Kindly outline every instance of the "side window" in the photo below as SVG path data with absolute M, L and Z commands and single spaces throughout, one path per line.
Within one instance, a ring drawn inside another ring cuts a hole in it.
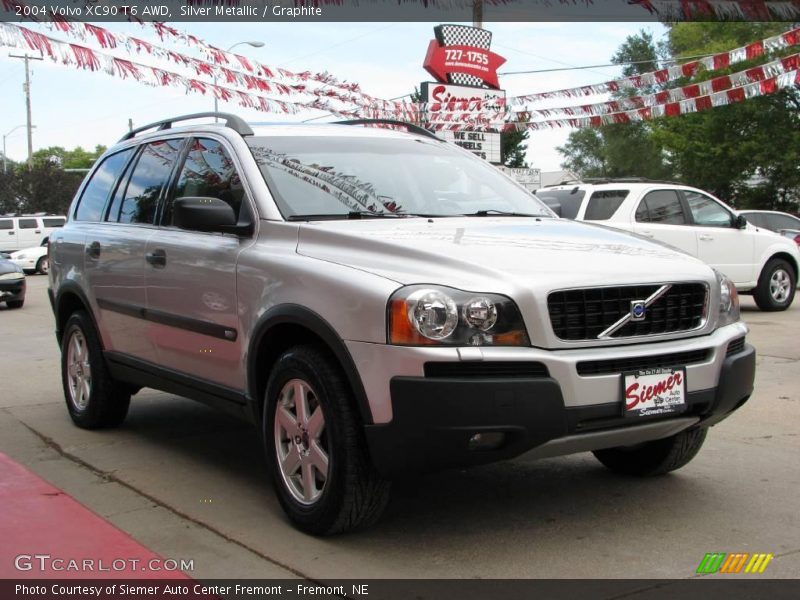
M 605 190 L 601 191 L 595 191 L 590 198 L 587 205 L 584 217 L 585 220 L 607 220 L 611 218 L 629 194 L 629 190 Z
M 110 192 L 121 171 L 134 150 L 127 149 L 107 157 L 94 173 L 84 189 L 75 214 L 75 220 L 80 221 L 101 221 L 104 208 Z
M 62 227 L 65 222 L 65 218 L 43 218 L 42 221 L 44 227 L 50 227 L 55 228 Z
M 10 230 L 14 229 L 13 222 L 11 219 L 0 219 L 0 230 Z
M 18 227 L 21 229 L 35 229 L 38 227 L 38 223 L 37 219 L 33 218 L 21 218 L 18 222 Z
M 198 138 L 193 140 L 171 198 L 192 197 L 210 197 L 219 199 L 229 204 L 238 217 L 244 197 L 244 188 L 230 156 L 221 143 L 210 139 Z M 173 225 L 172 200 L 165 208 L 162 223 L 166 225 Z
M 703 194 L 697 192 L 687 191 L 685 195 L 695 224 L 699 226 L 722 227 L 732 227 L 733 223 L 732 213 L 711 198 Z
M 118 221 L 122 223 L 139 223 L 150 224 L 154 223 L 157 203 L 161 193 L 168 183 L 182 144 L 181 139 L 152 142 L 144 146 L 134 167 L 122 199 Z M 115 220 L 113 215 L 109 215 L 109 220 Z
M 681 225 L 686 224 L 686 219 L 678 194 L 673 190 L 659 190 L 648 193 L 640 204 L 636 212 L 636 220 L 639 222 L 647 222 L 661 224 L 677 224 Z

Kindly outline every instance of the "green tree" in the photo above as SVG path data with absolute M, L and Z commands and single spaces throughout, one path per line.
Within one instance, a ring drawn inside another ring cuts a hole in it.
M 35 163 L 29 170 L 26 164 L 19 165 L 4 178 L 0 180 L 0 186 L 5 192 L 0 200 L 0 213 L 29 213 L 42 212 L 61 215 L 65 213 L 84 176 L 82 173 L 66 172 L 59 166 L 50 162 Z
M 523 168 L 529 166 L 526 160 L 527 146 L 526 141 L 530 135 L 528 130 L 501 132 L 501 156 L 503 164 L 507 167 L 518 168 Z
M 571 132 L 566 144 L 558 149 L 566 158 L 562 166 L 584 177 L 644 177 L 654 179 L 673 179 L 673 171 L 668 161 L 661 141 L 652 135 L 654 126 L 651 122 L 632 122 L 630 123 L 606 125 L 593 130 L 578 130 Z M 659 51 L 650 33 L 642 29 L 637 35 L 628 36 L 612 58 L 613 63 L 623 65 L 623 74 L 627 76 L 659 69 Z M 619 98 L 631 95 L 631 91 L 622 91 L 615 96 Z M 657 89 L 636 90 L 636 93 L 651 93 Z
M 93 151 L 88 151 L 79 146 L 71 150 L 67 150 L 59 146 L 53 146 L 41 149 L 33 153 L 33 164 L 54 163 L 60 166 L 64 169 L 87 169 L 91 167 L 96 159 L 106 150 L 106 146 L 97 145 Z
M 795 211 L 800 186 L 800 95 L 796 89 L 789 89 L 773 95 L 752 98 L 744 102 L 678 117 L 660 120 L 654 134 L 669 155 L 674 168 L 686 182 L 709 191 L 740 208 L 749 207 Z M 677 58 L 715 53 L 731 49 L 778 33 L 785 29 L 785 23 L 682 23 L 671 26 L 667 44 L 668 51 Z M 700 72 L 691 80 L 697 82 L 731 72 L 743 70 L 764 62 L 764 56 L 754 60 L 737 64 L 724 71 Z

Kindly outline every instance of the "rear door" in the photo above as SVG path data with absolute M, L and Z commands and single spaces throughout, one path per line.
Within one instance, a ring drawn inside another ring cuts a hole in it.
M 191 140 L 173 189 L 164 205 L 160 221 L 163 227 L 147 243 L 146 253 L 149 261 L 146 265 L 147 303 L 148 318 L 154 322 L 152 331 L 158 350 L 159 362 L 163 367 L 234 390 L 243 390 L 244 375 L 236 284 L 236 267 L 238 255 L 253 240 L 234 235 L 183 230 L 173 226 L 173 200 L 182 197 L 213 197 L 227 202 L 241 218 L 242 210 L 254 214 L 233 153 L 221 137 L 205 136 Z
M 111 184 L 105 191 L 111 192 L 85 217 L 99 221 L 87 230 L 85 241 L 85 269 L 87 281 L 98 307 L 99 321 L 106 349 L 149 362 L 157 362 L 153 325 L 144 319 L 146 303 L 145 272 L 145 253 L 147 240 L 156 233 L 155 220 L 158 204 L 164 193 L 176 164 L 183 140 L 178 138 L 144 143 L 136 153 L 129 149 L 108 157 L 97 173 Z M 83 198 L 76 214 L 76 220 L 82 219 Z
M 731 278 L 735 283 L 742 284 L 757 280 L 757 273 L 755 261 L 755 236 L 760 234 L 753 228 L 740 229 L 735 226 L 736 217 L 731 210 L 712 197 L 695 190 L 683 190 L 682 193 L 686 201 L 697 237 L 698 257 L 705 262 Z
M 658 189 L 647 191 L 639 201 L 634 216 L 634 231 L 639 234 L 667 244 L 694 256 L 698 256 L 697 236 L 690 224 L 690 219 L 678 191 L 674 189 Z
M 18 226 L 17 241 L 19 249 L 23 249 L 40 245 L 44 236 L 42 226 L 39 218 L 35 217 L 20 217 L 18 220 Z

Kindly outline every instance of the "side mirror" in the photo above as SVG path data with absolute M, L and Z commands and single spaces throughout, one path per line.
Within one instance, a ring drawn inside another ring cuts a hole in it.
M 183 197 L 175 199 L 173 207 L 173 222 L 179 228 L 193 231 L 206 232 L 217 232 L 243 234 L 251 230 L 251 224 L 240 225 L 237 221 L 233 208 L 227 203 L 219 199 L 210 197 Z
M 748 222 L 746 218 L 742 215 L 737 215 L 734 220 L 734 224 L 736 228 L 741 229 L 746 229 L 747 227 Z

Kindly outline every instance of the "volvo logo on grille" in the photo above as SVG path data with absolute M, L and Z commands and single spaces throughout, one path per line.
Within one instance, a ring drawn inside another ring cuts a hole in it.
M 644 321 L 646 314 L 646 300 L 635 300 L 630 302 L 630 315 L 632 321 Z

